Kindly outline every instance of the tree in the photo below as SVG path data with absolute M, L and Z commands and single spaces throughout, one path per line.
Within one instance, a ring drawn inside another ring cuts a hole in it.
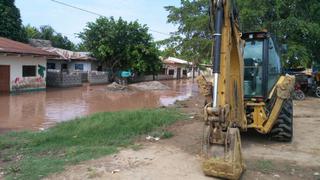
M 168 19 L 168 23 L 173 23 L 174 25 L 178 25 L 178 31 L 170 38 L 159 43 L 166 46 L 165 52 L 168 53 L 175 54 L 182 58 L 192 61 L 196 64 L 202 63 L 210 59 L 212 44 L 212 34 L 209 27 L 208 4 L 208 0 L 191 1 L 189 0 L 181 0 L 181 7 L 170 6 L 164 7 L 169 13 Z
M 318 49 L 320 46 L 320 0 L 314 0 L 305 1 L 297 0 L 267 0 L 263 1 L 247 0 L 239 0 L 240 14 L 242 25 L 244 31 L 259 31 L 263 29 L 266 29 L 276 36 L 279 44 L 288 44 L 288 53 L 283 55 L 283 62 L 286 67 L 297 67 L 301 66 L 306 67 L 310 67 L 313 61 L 317 61 L 320 62 L 320 52 Z
M 76 47 L 67 37 L 62 35 L 61 33 L 57 33 L 51 26 L 47 25 L 41 26 L 40 29 L 37 29 L 37 28 L 30 25 L 28 25 L 24 27 L 24 30 L 28 39 L 39 39 L 50 40 L 52 43 L 53 47 L 55 47 L 70 50 L 75 50 L 76 48 Z
M 117 21 L 113 18 L 100 17 L 94 22 L 89 22 L 83 32 L 78 35 L 83 41 L 83 45 L 96 57 L 107 65 L 113 73 L 119 70 L 126 70 L 131 69 L 139 73 L 154 74 L 161 70 L 161 62 L 159 58 L 159 53 L 151 36 L 148 32 L 148 28 L 144 25 L 140 25 L 137 21 L 133 22 L 127 22 L 120 18 Z
M 25 32 L 28 39 L 37 39 L 41 38 L 41 32 L 36 28 L 30 25 L 26 25 L 28 26 L 24 26 L 23 28 Z
M 19 9 L 15 6 L 14 2 L 16 1 L 12 0 L 0 0 L 0 36 L 8 38 L 13 40 L 25 42 L 26 40 L 24 32 L 22 28 L 22 22 Z
M 305 1 L 297 0 L 265 0 L 261 1 L 253 0 L 237 0 L 237 4 L 240 11 L 240 20 L 242 32 L 259 31 L 266 29 L 274 35 L 279 44 L 288 44 L 288 53 L 282 55 L 283 64 L 287 67 L 300 67 L 298 66 L 310 67 L 313 62 L 320 63 L 320 52 L 318 49 L 320 46 L 320 0 L 314 0 Z M 209 60 L 209 55 L 211 51 L 211 47 L 212 37 L 209 28 L 209 18 L 208 14 L 209 4 L 208 0 L 181 0 L 181 7 L 170 6 L 165 8 L 169 11 L 168 22 L 178 25 L 178 31 L 170 39 L 160 42 L 161 45 L 165 45 L 166 48 L 162 54 L 178 54 L 178 56 L 183 56 L 187 59 L 196 58 L 203 60 Z

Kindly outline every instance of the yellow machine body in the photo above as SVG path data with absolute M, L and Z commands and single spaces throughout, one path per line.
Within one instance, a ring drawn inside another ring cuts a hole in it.
M 285 100 L 290 99 L 295 81 L 294 77 L 288 76 L 281 76 L 270 93 L 268 99 L 275 99 L 270 112 L 267 110 L 265 101 L 260 101 L 254 98 L 248 99 L 244 99 L 244 64 L 243 53 L 245 44 L 241 37 L 242 33 L 240 32 L 237 20 L 233 15 L 233 5 L 231 0 L 226 0 L 221 3 L 223 3 L 223 17 L 221 37 L 221 44 L 219 78 L 212 78 L 218 81 L 214 82 L 207 81 L 205 77 L 201 76 L 197 78 L 200 89 L 200 91 L 206 98 L 206 105 L 204 108 L 204 119 L 205 123 L 203 141 L 203 163 L 202 168 L 205 175 L 230 179 L 240 179 L 242 172 L 246 169 L 241 151 L 241 144 L 240 131 L 247 131 L 247 129 L 252 128 L 263 134 L 269 134 L 277 121 Z M 217 4 L 222 1 L 212 0 L 213 8 L 217 8 Z M 249 114 L 247 108 L 253 109 Z M 251 120 L 249 123 L 248 116 Z M 215 83 L 217 87 L 213 87 Z

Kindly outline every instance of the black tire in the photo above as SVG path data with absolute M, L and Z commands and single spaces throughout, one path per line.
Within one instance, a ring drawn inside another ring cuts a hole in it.
M 293 106 L 292 99 L 288 99 L 284 101 L 282 108 L 277 121 L 273 128 L 272 129 L 270 134 L 272 139 L 277 141 L 286 142 L 291 142 L 293 137 Z
M 320 86 L 318 86 L 315 91 L 316 96 L 319 98 L 320 98 Z

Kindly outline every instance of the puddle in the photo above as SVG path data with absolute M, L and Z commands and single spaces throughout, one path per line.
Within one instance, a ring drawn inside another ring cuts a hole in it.
M 177 80 L 173 81 L 162 81 L 160 82 L 170 87 L 170 90 L 149 91 L 125 92 L 114 92 L 106 91 L 106 85 L 96 86 L 91 86 L 85 85 L 81 87 L 74 88 L 56 89 L 49 88 L 46 92 L 38 92 L 15 95 L 6 95 L 0 96 L 0 133 L 12 130 L 37 130 L 41 128 L 47 128 L 59 122 L 65 121 L 99 112 L 109 112 L 123 110 L 129 110 L 147 108 L 153 108 L 163 106 L 168 106 L 173 104 L 178 100 L 183 100 L 187 99 L 198 92 L 197 85 L 190 80 Z

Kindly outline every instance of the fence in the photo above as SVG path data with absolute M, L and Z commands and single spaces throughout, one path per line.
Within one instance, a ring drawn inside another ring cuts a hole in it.
M 47 74 L 47 80 L 46 80 L 48 88 L 49 87 L 67 87 L 82 86 L 82 81 L 81 74 L 79 73 L 70 73 L 68 74 L 64 72 L 54 71 L 48 71 Z

